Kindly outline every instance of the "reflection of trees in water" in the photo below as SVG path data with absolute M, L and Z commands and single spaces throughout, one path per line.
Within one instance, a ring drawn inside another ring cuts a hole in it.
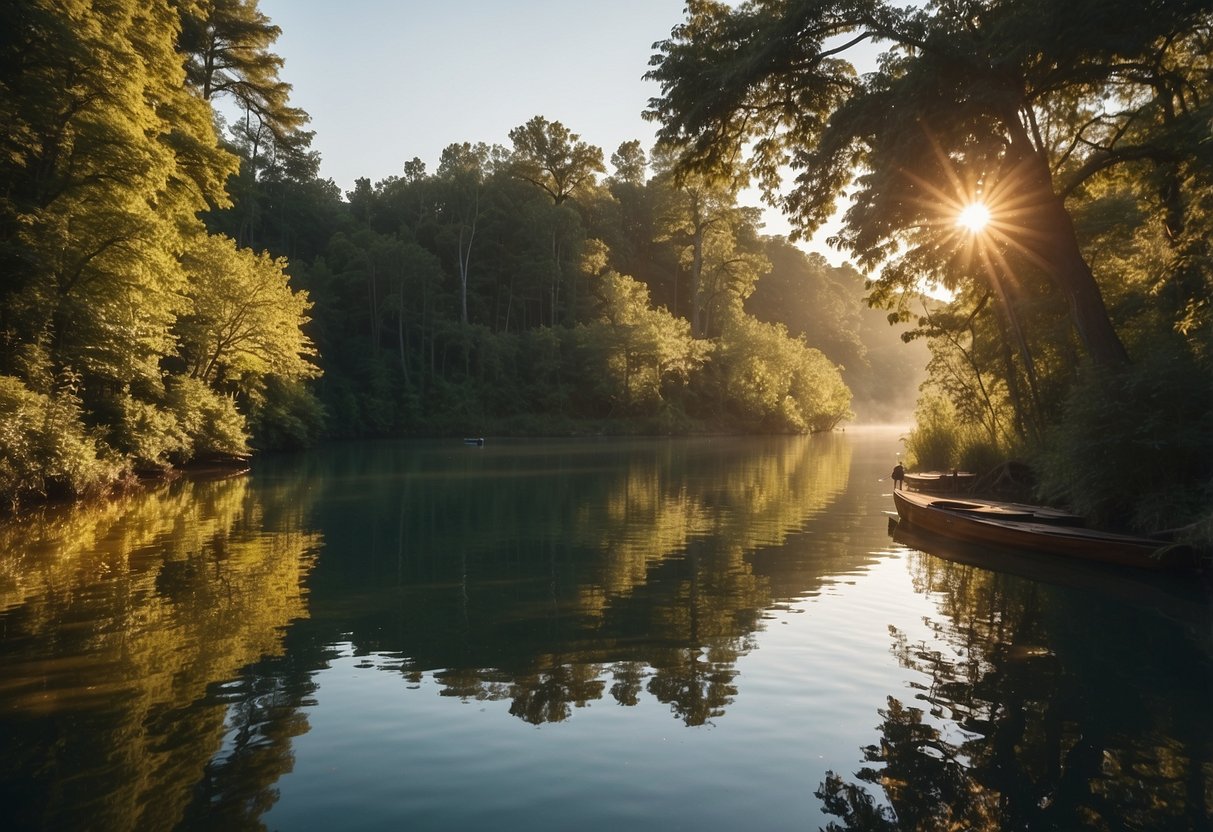
M 859 771 L 853 784 L 831 771 L 817 791 L 827 812 L 839 818 L 828 830 L 1030 829 L 1035 830 L 1115 829 L 1192 830 L 1213 828 L 1213 742 L 1206 709 L 1213 693 L 1213 676 L 1207 651 L 1188 639 L 1192 632 L 1170 607 L 1163 616 L 1150 609 L 1106 605 L 1090 592 L 1053 587 L 916 554 L 912 562 L 918 589 L 935 597 L 946 621 L 929 621 L 933 641 L 914 643 L 893 629 L 893 651 L 903 666 L 923 673 L 930 683 L 917 686 L 921 708 L 890 698 L 880 713 L 880 744 L 862 749 L 870 766 Z M 862 786 L 878 785 L 889 805 L 879 805 Z
M 6 751 L 0 770 L 7 821 L 16 825 L 65 828 L 166 829 L 183 821 L 208 762 L 229 732 L 236 737 L 229 752 L 239 756 L 242 732 L 257 735 L 259 761 L 245 772 L 244 790 L 259 794 L 291 766 L 289 738 L 304 729 L 299 720 L 274 721 L 272 730 L 255 713 L 268 698 L 264 690 L 247 696 L 232 690 L 224 702 L 204 701 L 213 682 L 235 677 L 240 669 L 264 656 L 281 656 L 283 628 L 306 613 L 303 581 L 320 540 L 298 528 L 271 534 L 262 533 L 264 503 L 242 478 L 207 482 L 180 481 L 162 489 L 94 507 L 52 511 L 0 527 L 0 574 L 5 575 L 0 616 L 0 695 Z
M 685 648 L 658 656 L 654 674 L 647 687 L 648 692 L 660 701 L 669 704 L 673 713 L 689 726 L 703 725 L 725 713 L 725 706 L 732 703 L 737 690 L 732 683 L 736 675 L 735 663 L 738 657 L 736 652 L 727 649 L 712 651 L 706 657 L 699 649 Z
M 510 701 L 510 712 L 531 724 L 568 719 L 574 709 L 609 697 L 623 706 L 654 696 L 689 726 L 720 716 L 735 694 L 735 668 L 771 599 L 770 581 L 751 566 L 754 549 L 780 542 L 846 486 L 850 447 L 826 437 L 798 442 L 741 442 L 726 451 L 687 452 L 692 443 L 651 444 L 651 455 L 560 448 L 547 457 L 470 458 L 466 472 L 405 454 L 378 468 L 339 453 L 342 477 L 269 462 L 252 480 L 182 481 L 150 493 L 0 527 L 0 699 L 7 754 L 0 768 L 7 818 L 25 826 L 132 828 L 256 827 L 276 796 L 272 785 L 292 767 L 291 740 L 308 728 L 300 708 L 315 689 L 311 674 L 334 654 L 332 645 L 352 632 L 357 652 L 392 649 L 404 679 L 419 682 L 430 671 L 446 696 Z M 320 539 L 315 526 L 340 539 L 339 555 L 312 565 Z
M 378 446 L 378 463 L 362 468 L 344 458 L 350 472 L 329 481 L 344 493 L 357 493 L 357 500 L 321 501 L 317 524 L 342 557 L 322 560 L 311 582 L 318 615 L 331 614 L 339 631 L 351 633 L 357 651 L 405 654 L 403 671 L 416 677 L 431 669 L 447 696 L 511 700 L 513 713 L 530 722 L 568 719 L 574 708 L 610 695 L 621 704 L 635 704 L 643 691 L 668 704 L 677 717 L 694 726 L 721 714 L 734 693 L 735 665 L 773 597 L 769 579 L 752 567 L 755 550 L 781 544 L 846 489 L 852 447 L 844 436 L 802 438 L 548 443 L 478 449 L 454 458 L 406 444 Z M 800 579 L 821 580 L 823 568 Z M 377 479 L 360 471 L 391 472 Z
M 679 574 L 674 581 L 658 582 L 658 589 L 667 583 L 672 591 L 656 594 L 636 613 L 629 614 L 629 620 L 645 621 L 649 631 L 659 636 L 646 656 L 654 671 L 646 689 L 688 725 L 701 725 L 722 714 L 736 692 L 733 682 L 737 659 L 752 648 L 751 636 L 759 627 L 760 614 L 769 604 L 771 595 L 768 579 L 754 574 L 741 551 L 725 548 L 714 541 L 696 541 L 689 546 L 684 558 L 676 564 Z
M 596 665 L 563 661 L 555 657 L 538 659 L 536 663 L 539 667 L 533 672 L 514 676 L 508 692 L 511 699 L 510 713 L 532 724 L 563 721 L 570 715 L 570 705 L 584 707 L 591 701 L 601 698 L 605 684 L 600 677 L 600 668 Z
M 276 802 L 277 792 L 272 786 L 293 768 L 292 739 L 307 732 L 307 720 L 300 708 L 317 688 L 312 676 L 317 661 L 334 655 L 331 650 L 289 649 L 278 655 L 264 657 L 258 662 L 242 669 L 238 677 L 219 685 L 213 685 L 207 699 L 195 702 L 181 717 L 185 722 L 194 719 L 197 712 L 209 712 L 218 703 L 227 709 L 221 748 L 211 755 L 200 773 L 196 769 L 187 773 L 194 779 L 191 797 L 177 829 L 264 829 L 260 819 Z

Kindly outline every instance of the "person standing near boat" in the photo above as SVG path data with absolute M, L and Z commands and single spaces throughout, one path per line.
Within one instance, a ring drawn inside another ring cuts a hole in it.
M 902 488 L 902 484 L 905 472 L 904 468 L 899 461 L 892 472 L 892 477 L 894 490 L 898 490 Z

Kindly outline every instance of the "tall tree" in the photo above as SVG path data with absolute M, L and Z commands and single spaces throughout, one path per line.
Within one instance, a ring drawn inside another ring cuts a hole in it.
M 663 122 L 661 138 L 686 148 L 691 165 L 716 165 L 738 159 L 743 146 L 754 148 L 750 168 L 773 190 L 786 163 L 796 172 L 796 183 L 783 202 L 802 232 L 816 230 L 834 211 L 836 199 L 854 182 L 855 192 L 839 238 L 869 267 L 884 263 L 882 283 L 913 283 L 972 244 L 954 231 L 955 214 L 969 201 L 983 198 L 994 216 L 985 254 L 994 263 L 1015 251 L 1050 278 L 1087 352 L 1098 364 L 1119 366 L 1128 359 L 1079 243 L 1065 199 L 1086 181 L 1106 168 L 1140 159 L 1187 164 L 1200 142 L 1181 150 L 1171 141 L 1179 125 L 1208 124 L 1199 88 L 1175 73 L 1174 50 L 1194 37 L 1207 41 L 1211 14 L 1204 0 L 1184 0 L 1147 4 L 1101 0 L 938 3 L 917 11 L 866 0 L 755 0 L 735 8 L 708 0 L 693 0 L 687 21 L 660 45 L 649 77 L 663 86 L 647 113 Z M 878 70 L 860 77 L 840 55 L 868 39 L 889 44 Z M 1164 90 L 1176 119 L 1157 117 L 1158 97 L 1145 93 Z M 1152 125 L 1143 135 L 1130 127 Z
M 230 186 L 241 195 L 228 223 L 221 217 L 211 217 L 212 225 L 231 233 L 238 243 L 252 247 L 274 246 L 281 255 L 298 247 L 301 235 L 312 229 L 294 229 L 285 217 L 289 214 L 306 221 L 306 215 L 316 208 L 318 193 L 311 186 L 318 178 L 319 154 L 310 147 L 315 133 L 302 129 L 310 119 L 306 112 L 289 104 L 291 86 L 279 77 L 285 61 L 271 49 L 281 32 L 258 7 L 258 0 L 169 0 L 177 6 L 182 21 L 179 48 L 186 58 L 187 81 L 192 91 L 219 109 L 228 101 L 241 113 L 230 127 L 230 142 L 242 160 L 239 177 Z
M 180 307 L 186 278 L 176 256 L 202 227 L 195 214 L 226 199 L 222 184 L 235 169 L 235 158 L 217 146 L 208 105 L 185 89 L 182 63 L 175 49 L 177 17 L 164 1 L 146 3 L 132 1 L 82 6 L 69 16 L 57 2 L 23 2 L 18 13 L 24 24 L 2 42 L 6 92 L 0 99 L 5 130 L 3 163 L 0 167 L 0 247 L 7 272 L 0 298 L 0 327 L 6 334 L 2 365 L 37 385 L 30 361 L 56 368 L 70 366 L 83 373 L 85 390 L 135 381 L 159 385 L 159 359 L 172 351 L 171 325 Z
M 509 136 L 513 144 L 512 168 L 515 175 L 542 189 L 552 200 L 555 205 L 560 205 L 581 187 L 592 183 L 596 174 L 605 172 L 602 149 L 581 141 L 580 135 L 572 132 L 558 121 L 550 122 L 541 116 L 536 116 L 525 124 L 510 131 Z
M 694 172 L 679 176 L 667 169 L 655 177 L 661 202 L 658 221 L 661 235 L 678 249 L 680 263 L 689 278 L 690 321 L 694 338 L 716 336 L 726 308 L 739 308 L 752 291 L 759 275 L 770 267 L 756 245 L 755 232 L 759 210 L 738 205 L 739 182 L 735 179 Z
M 444 221 L 455 248 L 460 294 L 460 319 L 465 326 L 469 323 L 467 299 L 473 248 L 482 211 L 481 194 L 485 178 L 489 174 L 491 149 L 483 143 L 473 145 L 466 143 L 450 145 L 443 150 L 437 176 L 445 185 L 443 207 Z
M 596 174 L 605 172 L 602 149 L 581 141 L 580 135 L 572 132 L 558 121 L 552 122 L 537 115 L 525 124 L 510 131 L 509 136 L 513 144 L 511 168 L 515 176 L 536 186 L 549 196 L 555 209 L 551 214 L 552 236 L 551 322 L 556 324 L 560 302 L 560 290 L 565 268 L 565 236 L 561 231 L 574 225 L 569 214 L 561 210 L 567 200 L 579 190 L 596 184 Z M 575 293 L 568 304 L 570 311 L 576 307 Z
M 612 165 L 615 169 L 614 181 L 636 186 L 643 185 L 646 180 L 646 174 L 648 163 L 643 149 L 638 139 L 621 143 L 610 159 Z
M 280 79 L 278 74 L 285 62 L 270 49 L 282 32 L 258 9 L 258 0 L 176 0 L 181 16 L 180 48 L 187 56 L 187 79 L 203 99 L 209 101 L 224 96 L 231 97 L 257 128 L 264 126 L 279 142 L 286 139 L 309 120 L 306 112 L 288 103 L 291 86 Z

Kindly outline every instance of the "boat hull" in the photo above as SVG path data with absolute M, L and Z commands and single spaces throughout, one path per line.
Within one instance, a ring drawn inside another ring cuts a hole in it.
M 1153 540 L 1040 521 L 1032 517 L 998 517 L 996 512 L 985 510 L 982 503 L 949 500 L 926 494 L 894 491 L 894 501 L 901 521 L 918 530 L 956 540 L 1143 569 L 1162 570 L 1183 570 L 1195 567 L 1194 553 L 1188 548 Z

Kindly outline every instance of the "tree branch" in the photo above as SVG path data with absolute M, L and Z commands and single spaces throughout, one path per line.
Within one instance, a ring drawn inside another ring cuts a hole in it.
M 1125 162 L 1148 160 L 1159 162 L 1173 162 L 1178 160 L 1174 153 L 1152 145 L 1141 145 L 1112 149 L 1107 149 L 1095 154 L 1066 180 L 1060 190 L 1059 195 L 1063 200 L 1067 198 L 1080 186 L 1099 172 Z

